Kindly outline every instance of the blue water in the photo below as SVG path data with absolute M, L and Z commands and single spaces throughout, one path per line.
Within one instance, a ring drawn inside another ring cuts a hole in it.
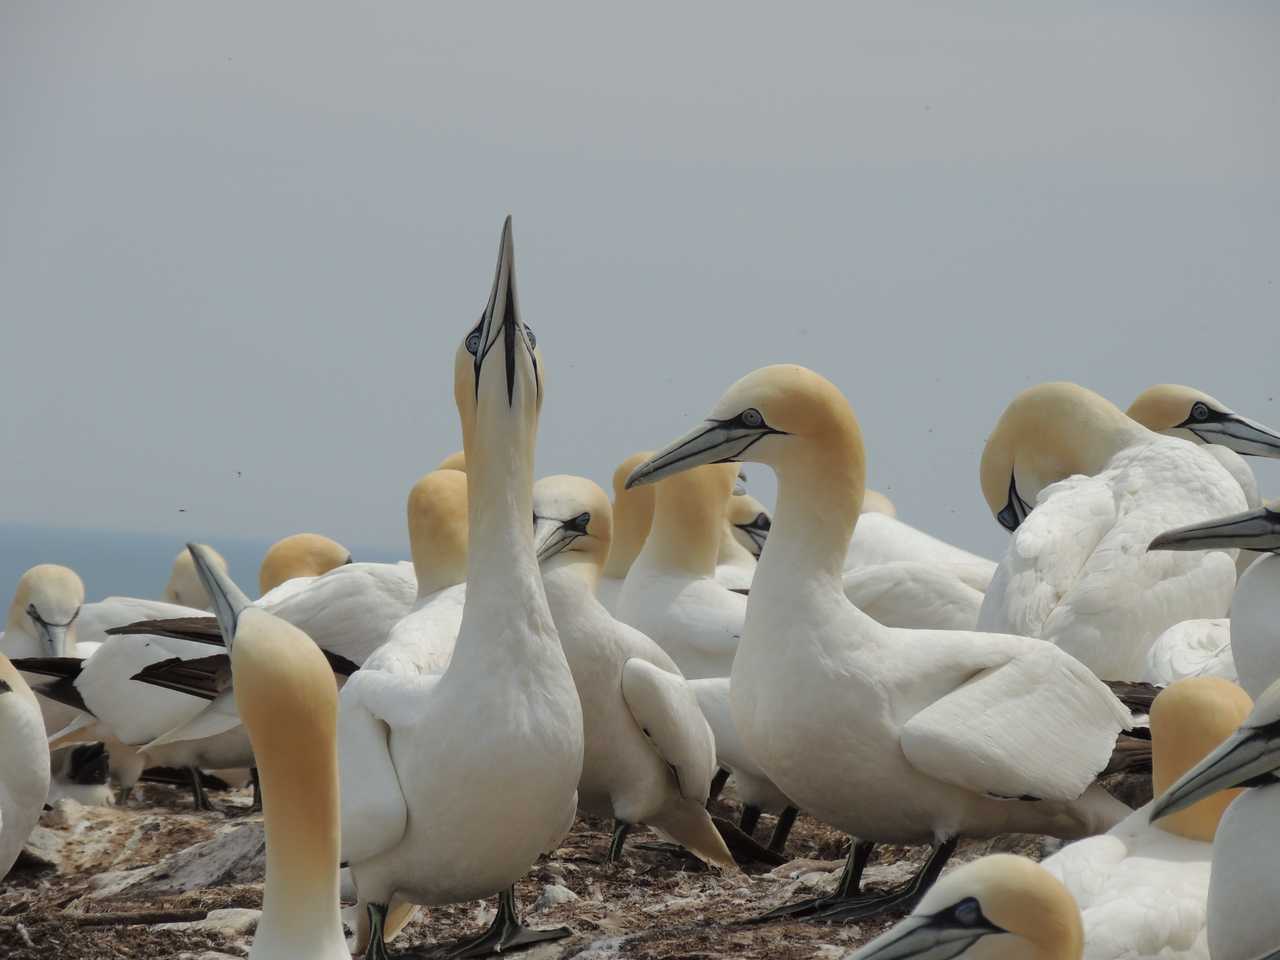
M 38 563 L 58 563 L 73 568 L 85 582 L 87 599 L 92 600 L 114 595 L 160 598 L 176 554 L 183 546 L 183 540 L 172 535 L 84 529 L 72 529 L 19 524 L 0 524 L 0 611 L 6 610 L 17 580 L 26 569 Z M 191 538 L 213 545 L 227 560 L 233 577 L 251 597 L 257 594 L 257 570 L 262 557 L 271 542 L 209 535 Z M 392 561 L 408 558 L 407 546 L 401 554 L 387 548 L 361 548 L 347 544 L 357 561 Z

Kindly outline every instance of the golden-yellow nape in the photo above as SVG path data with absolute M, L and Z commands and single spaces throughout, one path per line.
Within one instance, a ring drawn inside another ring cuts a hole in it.
M 1141 392 L 1127 411 L 1130 417 L 1150 430 L 1200 443 L 1222 445 L 1241 455 L 1274 458 L 1280 457 L 1280 433 L 1239 414 L 1208 394 L 1189 386 L 1174 384 L 1159 384 Z
M 865 489 L 863 499 L 861 513 L 877 513 L 896 518 L 897 514 L 896 506 L 889 497 L 882 493 L 873 489 Z
M 1042 488 L 1074 474 L 1092 475 L 1100 471 L 1115 453 L 1151 434 L 1103 397 L 1071 382 L 1042 383 L 1020 393 L 1005 409 L 985 445 L 980 464 L 980 487 L 993 515 L 1008 529 L 1015 530 L 1033 506 Z
M 466 473 L 452 469 L 439 469 L 422 476 L 411 489 L 407 501 L 407 516 L 411 553 L 418 581 L 418 595 L 422 597 L 437 590 L 463 582 L 466 578 L 468 551 L 468 506 Z
M 199 609 L 208 609 L 211 602 L 208 594 L 197 573 L 191 554 L 186 548 L 176 555 L 171 571 L 171 575 L 164 590 L 164 598 L 169 602 Z M 228 570 L 227 562 L 215 549 L 209 548 L 210 560 L 224 572 Z
M 457 451 L 450 454 L 443 459 L 438 466 L 436 470 L 454 470 L 466 473 L 466 459 L 464 451 Z
M 612 538 L 612 510 L 607 494 L 594 482 L 586 478 L 570 475 L 554 475 L 539 480 L 533 487 L 533 510 L 535 529 L 535 546 L 540 562 L 569 553 L 587 560 L 597 567 L 603 567 L 610 550 Z
M 1209 395 L 1189 386 L 1174 384 L 1157 384 L 1141 392 L 1126 411 L 1128 416 L 1154 432 L 1165 432 L 1192 421 L 1195 405 L 1201 404 L 1207 412 L 1230 412 L 1224 405 Z
M 654 509 L 654 488 L 649 486 L 626 488 L 626 481 L 634 469 L 650 457 L 651 452 L 645 451 L 628 456 L 615 470 L 612 479 L 614 497 L 612 505 L 612 542 L 604 570 L 604 576 L 620 580 L 624 578 L 642 548 L 651 528 Z
M 1252 699 L 1235 683 L 1216 677 L 1200 677 L 1181 680 L 1170 685 L 1157 696 L 1150 710 L 1153 767 L 1152 780 L 1153 794 L 1158 797 L 1232 735 L 1248 716 L 1253 707 Z M 1193 840 L 1211 842 L 1223 813 L 1241 790 L 1221 791 L 1158 821 L 1158 825 L 1167 831 Z
M 350 551 L 339 543 L 323 535 L 312 533 L 298 533 L 279 540 L 268 549 L 260 566 L 259 575 L 259 589 L 262 594 L 287 581 L 298 577 L 319 576 L 339 566 L 352 562 Z
M 685 570 L 695 575 L 714 576 L 727 503 L 732 494 L 738 471 L 736 463 L 705 465 L 670 475 L 655 485 L 655 514 L 645 550 L 653 549 L 663 568 Z

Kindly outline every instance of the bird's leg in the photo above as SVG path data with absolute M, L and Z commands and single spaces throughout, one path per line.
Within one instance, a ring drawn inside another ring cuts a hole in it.
M 191 779 L 191 786 L 193 794 L 195 809 L 199 811 L 210 811 L 212 808 L 209 802 L 201 779 L 201 775 L 199 769 L 195 767 L 189 767 L 188 769 Z
M 253 797 L 251 806 L 248 811 L 250 814 L 263 812 L 261 786 L 258 768 L 254 766 L 250 768 L 251 779 L 253 788 Z
M 130 804 L 132 793 L 132 785 L 125 786 L 122 784 L 117 787 L 115 794 L 116 805 L 127 808 Z
M 760 807 L 749 805 L 744 805 L 742 811 L 739 826 L 743 833 L 749 836 L 753 835 L 759 820 L 761 812 Z
M 384 929 L 388 908 L 388 904 L 369 902 L 367 906 L 370 927 L 368 944 L 364 954 L 364 960 L 389 960 L 384 937 Z
M 708 798 L 708 802 L 717 800 L 730 775 L 729 771 L 723 768 L 719 768 L 716 773 L 711 782 Z
M 785 844 L 798 813 L 798 809 L 793 806 L 786 806 L 779 815 L 768 845 L 770 851 L 781 854 L 785 848 Z
M 777 908 L 751 920 L 750 922 L 761 922 L 788 917 L 803 917 L 821 913 L 826 910 L 833 909 L 845 903 L 858 900 L 862 873 L 874 848 L 873 841 L 856 840 L 853 844 L 841 876 L 833 893 L 827 896 L 808 899 Z
M 606 859 L 606 863 L 616 863 L 620 861 L 626 837 L 632 829 L 632 825 L 620 820 L 616 820 L 608 853 Z
M 571 935 L 572 931 L 566 927 L 543 930 L 536 930 L 523 926 L 519 919 L 515 903 L 513 886 L 499 894 L 498 911 L 491 925 L 480 937 L 467 943 L 448 956 L 452 958 L 470 958 L 487 956 L 546 941 L 560 939 Z
M 933 846 L 925 863 L 917 873 L 904 884 L 883 893 L 852 898 L 843 903 L 837 903 L 817 913 L 815 919 L 828 922 L 848 922 L 868 917 L 892 909 L 907 911 L 913 908 L 937 879 L 942 869 L 956 848 L 958 841 L 954 838 Z

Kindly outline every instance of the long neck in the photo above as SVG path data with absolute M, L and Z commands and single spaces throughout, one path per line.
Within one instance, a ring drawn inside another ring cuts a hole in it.
M 733 529 L 727 520 L 721 523 L 721 533 L 718 551 L 717 564 L 730 566 L 747 570 L 753 570 L 756 564 L 756 559 L 736 538 L 733 534 Z
M 641 552 L 644 563 L 665 571 L 677 571 L 697 577 L 714 577 L 720 539 L 719 528 L 723 521 L 723 503 L 708 503 L 706 498 L 693 495 L 697 489 L 691 485 L 676 486 L 684 478 L 674 477 L 657 484 L 655 495 L 655 510 L 652 528 Z
M 652 487 L 644 486 L 627 491 L 616 491 L 613 507 L 613 538 L 604 571 L 604 576 L 616 579 L 623 579 L 643 547 L 652 525 L 654 506 L 654 493 Z
M 450 551 L 442 547 L 433 551 L 428 544 L 424 544 L 411 537 L 411 553 L 418 585 L 417 596 L 419 600 L 448 587 L 453 586 L 464 581 L 467 574 L 467 564 L 459 557 L 450 555 Z

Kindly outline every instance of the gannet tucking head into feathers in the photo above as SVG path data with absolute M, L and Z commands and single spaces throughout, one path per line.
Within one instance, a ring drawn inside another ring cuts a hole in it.
M 320 534 L 308 533 L 298 533 L 279 540 L 268 549 L 261 564 L 259 574 L 259 592 L 264 595 L 280 584 L 299 577 L 316 577 L 340 566 L 354 562 L 350 551 L 335 541 Z
M 209 610 L 211 601 L 198 575 L 189 551 L 185 548 L 175 556 L 169 580 L 164 589 L 163 597 L 167 602 L 197 609 Z M 210 560 L 225 573 L 228 569 L 225 559 L 213 548 L 208 547 Z
M 79 576 L 70 568 L 53 564 L 41 564 L 28 569 L 19 580 L 8 614 L 4 636 L 3 652 L 11 657 L 72 657 L 76 655 L 75 623 L 84 600 L 84 586 Z

